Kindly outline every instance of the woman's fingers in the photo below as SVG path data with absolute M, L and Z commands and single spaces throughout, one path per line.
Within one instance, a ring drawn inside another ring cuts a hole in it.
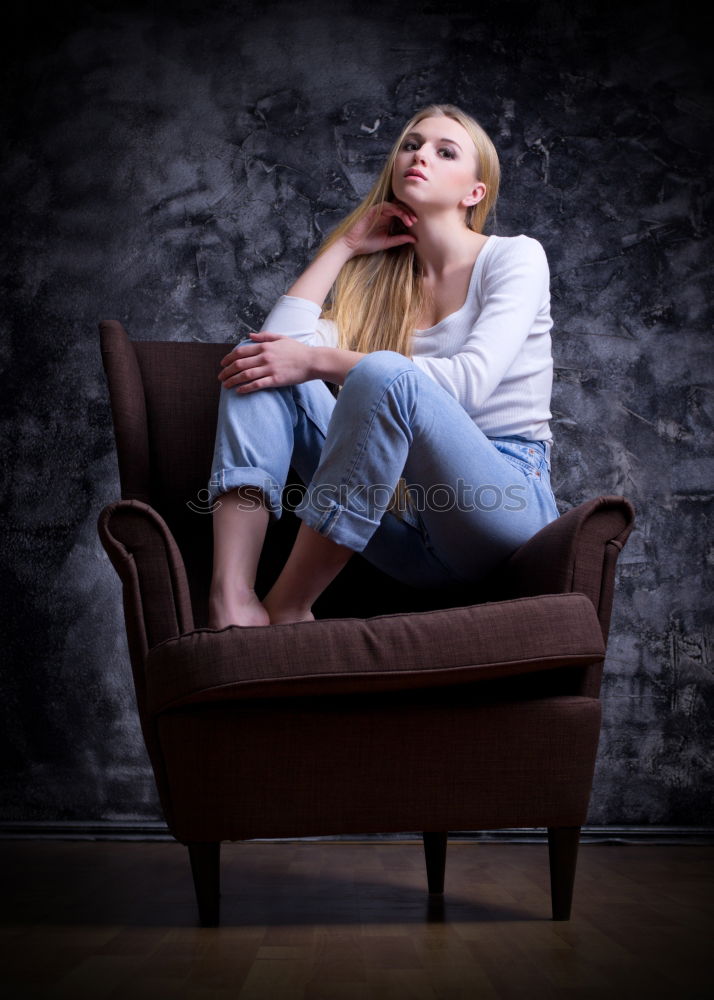
M 256 365 L 253 359 L 248 366 L 237 370 L 231 374 L 226 376 L 222 379 L 224 388 L 230 388 L 251 382 L 258 377 L 265 366 L 264 364 Z
M 243 343 L 235 347 L 219 361 L 220 365 L 224 367 L 230 365 L 238 359 L 254 355 L 260 352 L 260 341 L 280 339 L 282 335 L 266 332 L 255 333 L 251 331 L 249 336 L 256 339 Z
M 400 218 L 406 225 L 413 225 L 417 220 L 417 214 L 407 206 L 399 202 L 394 202 L 386 201 L 373 206 L 373 217 L 395 216 Z
M 256 342 L 272 341 L 276 340 L 283 339 L 285 335 L 278 334 L 267 331 L 262 331 L 260 332 L 251 332 L 250 335 L 254 340 Z
M 238 355 L 237 352 L 242 348 L 238 347 L 234 347 L 220 361 L 221 366 L 225 367 L 225 366 L 229 365 L 235 361 Z
M 246 353 L 224 368 L 220 377 L 224 388 L 243 388 L 249 385 L 254 389 L 299 384 L 313 377 L 311 363 L 314 349 L 288 336 L 263 332 L 255 335 L 259 340 L 253 351 L 249 345 Z
M 242 375 L 254 368 L 263 366 L 255 363 L 259 360 L 258 356 L 235 361 L 234 363 L 224 368 L 218 375 L 218 379 L 225 384 L 229 384 L 230 380 Z
M 417 242 L 416 238 L 410 234 L 399 234 L 389 237 L 385 240 L 385 247 L 389 248 L 407 243 L 415 243 Z
M 261 347 L 259 343 L 245 343 L 235 348 L 222 358 L 220 362 L 222 369 L 218 375 L 218 379 L 222 380 L 229 376 L 234 370 L 238 370 L 238 362 L 247 358 L 256 356 L 261 352 Z
M 392 219 L 397 218 L 408 228 L 417 221 L 417 214 L 407 206 L 399 202 L 386 201 L 373 205 L 367 212 L 343 238 L 355 255 L 371 253 L 409 242 L 416 242 L 415 238 L 395 240 L 389 230 Z M 400 236 L 405 234 L 395 234 Z
M 407 206 L 399 202 L 385 202 L 384 205 L 389 206 L 391 214 L 397 215 L 406 225 L 413 225 L 417 220 L 417 214 Z
M 235 389 L 236 393 L 240 394 L 244 394 L 266 388 L 273 387 L 275 381 L 270 377 L 266 377 L 262 378 L 257 378 L 247 383 L 238 385 Z

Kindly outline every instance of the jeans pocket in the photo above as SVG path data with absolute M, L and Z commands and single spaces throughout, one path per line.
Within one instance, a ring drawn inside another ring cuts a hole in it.
M 511 439 L 491 439 L 491 442 L 503 457 L 514 467 L 526 475 L 540 478 L 543 473 L 547 475 L 548 469 L 544 445 L 541 442 Z

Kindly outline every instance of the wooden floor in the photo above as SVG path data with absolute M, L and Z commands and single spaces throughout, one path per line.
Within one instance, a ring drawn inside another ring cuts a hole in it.
M 357 1000 L 362 998 L 472 1000 L 567 998 L 702 998 L 714 995 L 714 846 L 581 845 L 572 920 L 551 922 L 546 845 L 451 842 L 448 855 L 444 904 L 428 902 L 421 843 L 252 843 L 223 845 L 222 927 L 198 929 L 186 850 L 175 843 L 0 842 L 3 884 L 0 929 L 0 995 L 8 1000 L 36 998 L 158 1000 L 181 998 L 188 1000 Z

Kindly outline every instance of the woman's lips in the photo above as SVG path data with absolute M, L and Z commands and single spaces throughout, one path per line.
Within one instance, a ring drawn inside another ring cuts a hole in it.
M 426 180 L 424 175 L 417 171 L 408 171 L 405 175 L 405 179 L 419 179 Z

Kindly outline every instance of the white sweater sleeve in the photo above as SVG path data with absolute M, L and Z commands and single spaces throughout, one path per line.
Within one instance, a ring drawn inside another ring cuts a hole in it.
M 508 251 L 488 261 L 488 267 L 482 275 L 481 308 L 477 318 L 457 351 L 449 356 L 414 356 L 414 363 L 459 401 L 469 413 L 473 413 L 487 401 L 516 359 L 533 327 L 539 312 L 549 310 L 549 270 L 546 255 L 540 243 L 531 237 L 522 236 L 509 242 Z
M 266 318 L 261 328 L 261 332 L 269 332 L 290 336 L 312 346 L 337 346 L 338 339 L 336 325 L 332 321 L 320 318 L 321 308 L 310 300 L 283 294 Z

